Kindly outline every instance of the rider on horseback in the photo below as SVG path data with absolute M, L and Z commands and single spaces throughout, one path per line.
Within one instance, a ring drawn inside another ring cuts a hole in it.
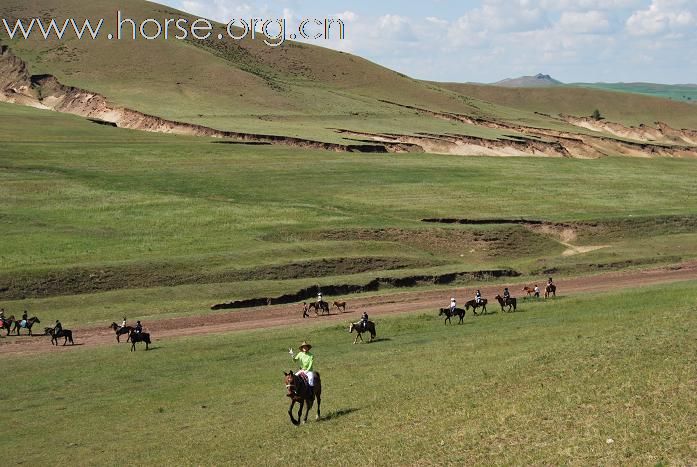
M 54 333 L 54 336 L 59 337 L 61 336 L 62 330 L 62 325 L 59 320 L 56 320 L 56 323 L 53 329 Z
M 318 304 L 322 303 L 323 299 L 322 297 L 322 293 L 320 290 L 317 294 L 317 302 Z
M 125 328 L 127 324 L 127 319 L 124 315 L 122 323 L 120 327 L 123 328 Z
M 363 332 L 367 331 L 369 318 L 367 312 L 364 311 L 362 315 L 360 320 L 359 325 Z
M 504 302 L 508 303 L 511 297 L 508 287 L 505 287 L 503 292 L 503 296 Z
M 300 352 L 296 355 L 294 353 L 292 348 L 289 349 L 289 353 L 292 359 L 299 362 L 300 368 L 295 375 L 306 374 L 311 397 L 314 393 L 314 371 L 313 369 L 314 355 L 308 351 L 313 347 L 304 340 L 299 347 Z
M 481 293 L 479 289 L 478 289 L 475 294 L 475 302 L 478 304 L 480 304 L 482 299 Z
M 552 286 L 553 284 L 554 286 L 553 281 L 552 277 L 549 277 L 548 280 L 547 286 Z
M 28 314 L 27 310 L 24 310 L 22 317 L 22 320 L 20 324 L 20 327 L 26 327 L 27 325 L 28 318 Z
M 453 297 L 451 297 L 450 302 L 450 311 L 451 313 L 455 313 L 456 305 L 456 299 Z
M 135 327 L 133 332 L 138 333 L 138 334 L 142 333 L 143 328 L 141 322 L 138 320 Z

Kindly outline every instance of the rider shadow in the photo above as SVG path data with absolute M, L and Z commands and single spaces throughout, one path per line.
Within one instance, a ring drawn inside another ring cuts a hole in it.
M 357 408 L 342 408 L 344 409 L 339 409 L 322 416 L 319 421 L 322 422 L 326 422 L 350 414 L 359 410 L 361 410 Z

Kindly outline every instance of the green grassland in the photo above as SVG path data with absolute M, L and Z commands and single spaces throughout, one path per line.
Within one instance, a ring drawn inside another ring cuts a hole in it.
M 130 354 L 125 344 L 17 358 L 10 377 L 0 387 L 0 398 L 5 408 L 0 429 L 0 448 L 9 454 L 6 464 L 44 465 L 60 461 L 92 465 L 124 463 L 141 464 L 271 465 L 304 464 L 343 465 L 359 461 L 371 464 L 531 464 L 688 465 L 697 461 L 695 341 L 697 284 L 691 282 L 671 286 L 522 304 L 520 313 L 466 318 L 466 325 L 446 327 L 432 312 L 377 319 L 378 342 L 354 346 L 343 325 L 318 324 L 308 327 L 156 341 L 152 351 Z M 304 339 L 312 341 L 323 384 L 323 420 L 295 428 L 289 423 L 282 371 L 292 368 L 286 349 Z
M 664 98 L 676 101 L 692 103 L 697 103 L 697 85 L 669 85 L 650 83 L 577 83 L 576 86 L 585 87 L 593 89 L 599 89 L 630 93 L 640 94 Z
M 538 277 L 550 269 L 564 276 L 673 263 L 697 257 L 695 165 L 686 160 L 608 158 L 594 161 L 443 156 L 424 154 L 346 154 L 271 146 L 225 145 L 212 140 L 144 133 L 100 126 L 76 117 L 0 104 L 0 234 L 1 286 L 17 282 L 22 293 L 2 296 L 5 307 L 14 312 L 23 307 L 71 321 L 104 323 L 129 310 L 148 316 L 198 314 L 221 301 L 287 293 L 315 284 L 365 283 L 377 276 L 401 276 L 512 267 L 526 277 Z M 514 219 L 525 218 L 578 224 L 576 246 L 604 246 L 600 250 L 564 257 L 565 247 L 556 236 L 517 225 L 490 224 L 477 226 L 426 224 L 421 219 L 435 217 Z M 106 272 L 114 284 L 95 288 L 87 276 Z

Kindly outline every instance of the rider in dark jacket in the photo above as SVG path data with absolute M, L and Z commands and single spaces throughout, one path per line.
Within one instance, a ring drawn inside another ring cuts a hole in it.
M 505 289 L 504 287 L 503 297 L 504 301 L 506 301 L 507 302 L 510 298 L 511 297 L 510 294 L 508 287 L 506 287 Z
M 364 311 L 361 317 L 360 323 L 359 324 L 362 330 L 367 330 L 368 323 L 369 319 L 367 312 Z
M 136 325 L 134 328 L 134 332 L 139 334 L 142 333 L 143 328 L 141 322 L 139 321 L 137 321 Z
M 57 338 L 58 337 L 61 335 L 62 331 L 62 325 L 59 320 L 56 320 L 56 323 L 54 327 L 54 334 Z

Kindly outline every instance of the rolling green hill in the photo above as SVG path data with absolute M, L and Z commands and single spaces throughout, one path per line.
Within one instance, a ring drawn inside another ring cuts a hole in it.
M 575 83 L 574 86 L 584 87 L 593 89 L 608 90 L 620 92 L 632 93 L 664 98 L 675 101 L 693 103 L 697 103 L 697 85 L 692 84 L 678 85 L 670 85 L 651 83 Z
M 30 75 L 54 75 L 59 83 L 105 97 L 111 104 L 165 119 L 224 131 L 303 138 L 333 143 L 350 144 L 390 140 L 402 151 L 405 145 L 424 151 L 471 155 L 492 152 L 583 157 L 633 153 L 636 148 L 614 147 L 587 140 L 583 148 L 573 147 L 553 133 L 533 134 L 534 144 L 520 143 L 530 138 L 530 132 L 520 126 L 586 134 L 588 129 L 546 114 L 563 113 L 578 117 L 588 116 L 597 107 L 609 121 L 633 125 L 663 122 L 678 128 L 697 128 L 697 117 L 691 106 L 647 97 L 561 87 L 553 89 L 522 89 L 420 82 L 355 56 L 316 46 L 290 42 L 272 49 L 260 40 L 219 41 L 215 38 L 204 41 L 190 40 L 108 40 L 103 34 L 98 40 L 45 40 L 36 35 L 31 40 L 10 40 L 0 34 L 0 39 L 26 66 Z M 7 18 L 103 18 L 114 20 L 113 2 L 106 0 L 91 1 L 7 0 L 0 5 L 0 14 Z M 125 16 L 140 21 L 146 18 L 194 18 L 171 8 L 139 0 L 125 0 L 118 5 Z M 93 112 L 82 97 L 63 110 L 85 116 Z M 35 97 L 55 94 L 56 88 L 33 81 Z M 596 128 L 603 136 L 613 139 L 618 135 Z M 466 136 L 455 142 L 448 139 L 451 134 Z M 140 126 L 152 130 L 159 126 L 151 124 Z M 436 144 L 426 136 L 435 134 Z M 675 144 L 670 138 L 663 138 L 667 144 Z M 336 129 L 351 130 L 340 134 Z

